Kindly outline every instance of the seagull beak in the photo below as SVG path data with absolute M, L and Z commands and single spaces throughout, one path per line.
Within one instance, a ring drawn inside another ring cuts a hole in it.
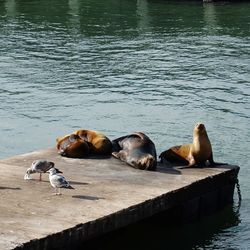
M 63 172 L 56 168 L 56 172 L 59 173 L 63 173 Z

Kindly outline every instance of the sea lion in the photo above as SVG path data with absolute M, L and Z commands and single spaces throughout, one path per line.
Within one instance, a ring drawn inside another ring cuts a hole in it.
M 131 166 L 138 169 L 145 170 L 155 170 L 157 163 L 156 151 L 154 143 L 150 140 L 148 136 L 141 132 L 138 132 L 118 138 L 112 141 L 113 147 L 113 151 L 112 155 L 117 158 L 125 162 Z
M 98 156 L 110 156 L 112 152 L 112 144 L 108 137 L 107 137 L 103 134 L 97 131 L 91 130 L 78 130 L 73 133 L 76 135 L 77 135 L 82 139 L 88 143 L 90 149 L 90 153 L 93 155 Z
M 57 145 L 58 153 L 64 156 L 74 158 L 85 158 L 90 156 L 93 157 L 104 157 L 111 156 L 112 150 L 112 144 L 110 140 L 103 134 L 99 132 L 92 130 L 77 130 L 71 134 L 57 139 Z
M 208 160 L 211 166 L 216 165 L 223 164 L 221 163 L 215 163 L 213 159 L 212 147 L 205 128 L 204 124 L 200 123 L 197 123 L 194 128 L 193 131 L 193 143 L 191 144 L 186 144 L 172 147 L 165 151 L 161 153 L 159 157 L 160 157 L 161 161 L 166 160 L 170 162 L 177 162 L 187 164 L 189 165 L 186 167 L 200 166 L 204 166 Z
M 90 149 L 87 142 L 86 142 L 77 135 L 73 134 L 72 134 L 59 138 L 56 139 L 57 143 L 57 149 L 59 154 L 66 157 L 75 158 L 83 158 L 89 156 L 90 150 Z

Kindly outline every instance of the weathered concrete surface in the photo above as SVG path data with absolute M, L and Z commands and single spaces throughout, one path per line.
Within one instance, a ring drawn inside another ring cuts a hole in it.
M 192 218 L 197 218 L 203 214 L 214 212 L 232 200 L 235 181 L 239 170 L 238 166 L 221 166 L 217 168 L 191 169 L 178 170 L 159 166 L 156 172 L 143 171 L 134 169 L 114 158 L 106 159 L 74 159 L 64 158 L 58 155 L 55 149 L 47 149 L 0 160 L 0 201 L 0 249 L 59 249 L 63 246 L 67 249 L 73 243 L 79 240 L 86 240 L 104 233 L 113 230 L 170 208 L 178 207 L 183 209 L 179 211 L 185 220 Z M 76 190 L 63 189 L 61 196 L 52 195 L 53 191 L 48 179 L 48 174 L 44 174 L 42 183 L 38 181 L 38 174 L 32 175 L 34 180 L 24 180 L 25 171 L 30 166 L 32 161 L 42 158 L 55 162 L 56 166 L 63 171 L 66 178 Z

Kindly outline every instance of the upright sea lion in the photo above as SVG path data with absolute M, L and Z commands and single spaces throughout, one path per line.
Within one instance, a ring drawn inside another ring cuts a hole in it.
M 112 151 L 112 144 L 110 140 L 106 136 L 99 132 L 92 130 L 77 130 L 71 134 L 57 139 L 57 145 L 58 153 L 64 156 L 74 158 L 83 158 L 91 156 L 92 157 L 106 157 L 111 155 Z
M 117 158 L 125 162 L 135 168 L 145 170 L 155 170 L 156 168 L 157 162 L 156 151 L 154 143 L 149 139 L 149 137 L 144 134 L 140 132 L 138 132 L 118 138 L 112 141 L 113 147 L 113 151 L 112 155 Z
M 215 163 L 213 159 L 212 147 L 205 128 L 204 124 L 200 123 L 197 123 L 194 128 L 193 133 L 193 143 L 191 144 L 186 144 L 172 147 L 165 151 L 161 153 L 159 157 L 160 157 L 161 161 L 164 159 L 170 162 L 176 162 L 188 164 L 188 167 L 205 165 L 205 164 L 208 160 L 211 166 L 212 165 L 223 164 L 221 163 Z

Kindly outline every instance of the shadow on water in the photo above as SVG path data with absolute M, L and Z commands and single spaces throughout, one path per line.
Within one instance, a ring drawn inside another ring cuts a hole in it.
M 240 223 L 239 215 L 235 210 L 233 206 L 228 206 L 217 214 L 203 218 L 203 219 L 197 222 L 189 224 L 176 224 L 172 222 L 168 215 L 162 213 L 144 221 L 131 225 L 121 229 L 115 232 L 109 233 L 104 236 L 97 239 L 94 239 L 82 244 L 73 250 L 94 250 L 133 249 L 177 249 L 198 249 L 204 247 L 214 240 L 217 234 L 221 233 L 231 227 L 236 226 Z

